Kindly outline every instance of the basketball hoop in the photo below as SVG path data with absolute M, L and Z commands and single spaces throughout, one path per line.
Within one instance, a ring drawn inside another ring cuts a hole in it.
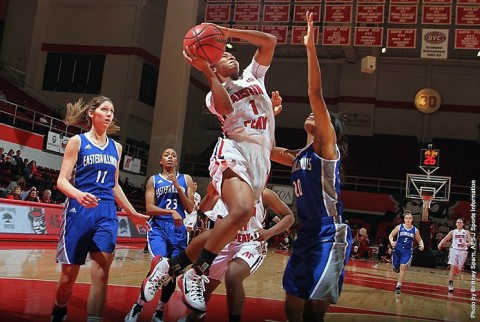
M 424 208 L 430 209 L 430 205 L 433 199 L 433 196 L 431 195 L 422 195 L 421 198 L 422 196 L 423 204 Z

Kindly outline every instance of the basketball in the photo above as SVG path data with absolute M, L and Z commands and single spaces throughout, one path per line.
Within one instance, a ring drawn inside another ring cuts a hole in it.
M 216 26 L 207 24 L 193 26 L 186 34 L 183 43 L 184 48 L 188 47 L 192 50 L 196 49 L 196 53 L 211 65 L 217 63 L 222 57 L 226 47 L 226 41 L 221 31 Z

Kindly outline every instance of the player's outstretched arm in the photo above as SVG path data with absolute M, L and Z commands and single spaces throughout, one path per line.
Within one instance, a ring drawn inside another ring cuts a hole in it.
M 438 245 L 438 249 L 441 250 L 443 244 L 448 241 L 453 237 L 453 232 L 455 231 L 451 230 L 439 243 Z
M 267 188 L 266 187 L 262 193 L 262 197 L 263 203 L 269 206 L 281 219 L 276 225 L 267 230 L 262 230 L 260 233 L 260 237 L 256 240 L 267 240 L 274 236 L 279 234 L 288 229 L 294 224 L 295 220 L 293 213 L 289 207 L 285 204 L 275 192 Z
M 323 97 L 321 72 L 315 45 L 314 36 L 313 13 L 307 11 L 306 15 L 307 23 L 307 33 L 304 38 L 304 42 L 307 52 L 308 78 L 308 92 L 310 104 L 314 117 L 316 127 L 313 144 L 315 152 L 321 157 L 332 161 L 338 157 L 335 146 L 337 141 L 334 127 L 331 122 L 329 113 Z

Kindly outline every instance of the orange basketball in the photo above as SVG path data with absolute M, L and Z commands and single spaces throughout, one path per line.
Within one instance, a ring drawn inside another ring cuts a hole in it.
M 195 48 L 198 55 L 206 60 L 211 65 L 217 63 L 222 57 L 226 47 L 226 41 L 221 31 L 216 26 L 207 24 L 201 24 L 193 27 L 187 32 L 184 38 L 183 46 L 191 49 Z

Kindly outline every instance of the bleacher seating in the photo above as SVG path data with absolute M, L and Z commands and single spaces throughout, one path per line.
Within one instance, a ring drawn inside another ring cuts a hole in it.
M 6 80 L 0 77 L 0 86 L 2 93 L 6 98 L 9 101 L 22 106 L 39 113 L 55 117 L 58 117 L 54 111 L 26 93 L 21 90 L 17 87 Z

